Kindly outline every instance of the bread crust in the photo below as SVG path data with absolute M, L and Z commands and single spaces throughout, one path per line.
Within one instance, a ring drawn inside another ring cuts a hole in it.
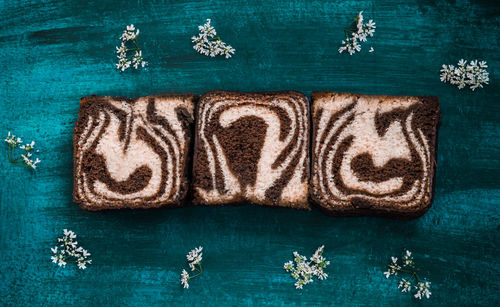
M 181 179 L 178 197 L 161 201 L 129 202 L 125 200 L 94 202 L 80 194 L 78 190 L 78 180 L 76 172 L 78 168 L 79 159 L 82 153 L 78 147 L 78 139 L 85 128 L 86 118 L 92 111 L 104 105 L 109 101 L 123 101 L 133 105 L 140 99 L 146 100 L 158 98 L 171 99 L 179 99 L 192 104 L 194 108 L 198 96 L 191 94 L 163 94 L 159 95 L 152 95 L 133 99 L 125 97 L 98 96 L 94 95 L 81 98 L 78 119 L 73 130 L 73 164 L 74 168 L 73 183 L 73 201 L 79 205 L 83 209 L 90 211 L 97 211 L 115 209 L 150 209 L 166 207 L 167 208 L 173 208 L 185 206 L 190 186 L 190 173 L 189 168 L 192 149 L 192 131 L 193 119 L 189 119 L 190 123 L 185 131 L 186 152 L 182 155 L 183 175 L 179 177 Z
M 300 209 L 311 210 L 311 204 L 309 203 L 307 193 L 304 199 L 300 199 L 295 201 L 282 202 L 279 204 L 269 202 L 265 203 L 254 199 L 250 199 L 240 194 L 234 197 L 229 201 L 209 202 L 205 201 L 201 195 L 195 189 L 201 186 L 200 172 L 202 161 L 201 156 L 203 152 L 199 134 L 200 128 L 200 111 L 206 104 L 210 104 L 215 99 L 222 99 L 227 98 L 233 100 L 251 100 L 258 101 L 267 100 L 273 98 L 282 97 L 299 100 L 303 100 L 307 106 L 306 109 L 306 120 L 308 129 L 307 134 L 307 151 L 306 155 L 309 155 L 310 141 L 309 135 L 310 131 L 310 106 L 309 101 L 304 94 L 296 91 L 278 91 L 256 92 L 239 92 L 231 91 L 215 90 L 206 93 L 200 97 L 199 102 L 196 107 L 196 117 L 194 147 L 193 170 L 192 202 L 196 205 L 240 205 L 248 203 L 254 203 L 262 206 L 277 207 L 286 207 Z M 305 161 L 305 165 L 304 170 L 306 179 L 307 191 L 309 188 L 310 164 L 308 156 Z
M 312 101 L 312 113 L 313 122 L 311 143 L 312 141 L 311 164 L 310 201 L 325 214 L 333 216 L 380 216 L 401 219 L 413 219 L 421 216 L 431 207 L 434 195 L 435 175 L 437 151 L 437 136 L 440 123 L 440 114 L 439 101 L 438 97 L 432 96 L 401 96 L 379 95 L 368 95 L 322 91 L 311 93 Z M 361 97 L 369 97 L 374 98 L 381 103 L 397 100 L 417 99 L 424 104 L 429 111 L 427 115 L 432 117 L 433 124 L 432 133 L 428 135 L 431 146 L 430 161 L 430 166 L 429 187 L 421 201 L 418 205 L 407 207 L 401 206 L 396 203 L 392 206 L 381 206 L 377 202 L 366 199 L 364 200 L 350 201 L 348 206 L 327 198 L 321 192 L 316 179 L 316 175 L 318 171 L 317 159 L 317 155 L 314 149 L 317 138 L 318 129 L 315 117 L 323 104 L 336 98 L 358 98 Z

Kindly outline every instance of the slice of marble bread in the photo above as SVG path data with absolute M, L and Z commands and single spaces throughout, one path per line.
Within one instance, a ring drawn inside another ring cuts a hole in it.
M 83 209 L 92 210 L 131 208 L 151 208 L 181 205 L 188 191 L 188 158 L 191 139 L 191 125 L 193 121 L 194 102 L 195 96 L 189 95 L 171 95 L 151 96 L 134 99 L 95 96 L 82 98 L 80 104 L 79 117 L 75 127 L 73 136 L 74 150 L 74 187 L 73 198 Z
M 312 165 L 311 182 L 311 199 L 328 212 L 335 215 L 382 215 L 405 218 L 418 217 L 427 211 L 431 205 L 433 193 L 433 183 L 436 163 L 437 129 L 440 118 L 439 102 L 437 97 L 425 96 L 414 97 L 406 96 L 384 96 L 326 92 L 312 93 L 313 113 Z
M 303 94 L 296 92 L 273 92 L 251 93 L 215 91 L 204 94 L 200 99 L 196 113 L 197 114 L 193 176 L 194 203 L 210 205 L 251 202 L 255 204 L 309 209 L 308 198 L 309 154 L 309 119 L 308 100 Z

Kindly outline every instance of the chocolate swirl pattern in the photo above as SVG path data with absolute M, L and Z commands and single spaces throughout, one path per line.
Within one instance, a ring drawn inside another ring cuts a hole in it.
M 190 139 L 190 124 L 193 120 L 193 95 L 166 95 L 164 96 L 150 96 L 134 100 L 106 97 L 90 97 L 82 99 L 78 121 L 74 130 L 74 200 L 86 209 L 91 210 L 118 208 L 148 208 L 179 204 L 186 195 L 187 189 L 186 173 Z
M 194 171 L 194 182 L 195 202 L 201 204 L 218 204 L 244 202 L 251 202 L 264 205 L 291 206 L 299 208 L 308 208 L 307 200 L 308 188 L 308 136 L 309 132 L 308 101 L 304 95 L 296 92 L 250 93 L 240 93 L 216 91 L 205 94 L 201 99 L 197 112 L 197 132 L 195 144 Z
M 322 92 L 313 94 L 313 119 L 312 198 L 322 207 L 334 213 L 347 214 L 374 214 L 378 213 L 409 216 L 422 214 L 430 207 L 435 163 L 435 144 L 439 114 L 439 105 L 436 97 L 380 96 L 361 95 Z

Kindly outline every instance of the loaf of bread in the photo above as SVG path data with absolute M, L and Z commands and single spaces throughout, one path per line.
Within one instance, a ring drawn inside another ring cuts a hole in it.
M 164 206 L 179 206 L 185 198 L 188 190 L 188 163 L 195 97 L 191 95 L 162 95 L 133 99 L 94 96 L 81 99 L 79 115 L 73 134 L 74 152 L 74 199 L 83 209 L 92 210 L 127 208 L 154 208 Z
M 308 209 L 309 143 L 309 110 L 308 99 L 303 94 L 296 92 L 278 92 L 250 93 L 214 91 L 201 96 L 197 110 L 196 133 L 194 154 L 193 177 L 194 204 L 210 205 L 249 202 L 261 205 L 278 206 Z
M 325 92 L 312 93 L 313 132 L 312 149 L 311 199 L 327 212 L 336 215 L 382 215 L 407 218 L 420 216 L 430 207 L 433 193 L 433 182 L 436 163 L 437 129 L 440 118 L 438 97 L 383 96 Z

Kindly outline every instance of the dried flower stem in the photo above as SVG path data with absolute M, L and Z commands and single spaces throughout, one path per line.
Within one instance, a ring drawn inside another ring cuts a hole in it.
M 7 136 L 4 141 L 9 145 L 7 150 L 9 162 L 15 165 L 20 167 L 29 168 L 35 171 L 37 164 L 42 161 L 37 158 L 32 161 L 33 149 L 36 143 L 33 141 L 28 144 L 22 144 L 21 138 L 16 138 L 15 135 L 11 135 L 11 132 L 9 131 Z M 15 158 L 14 157 L 15 148 L 18 148 L 25 151 L 19 157 Z
M 125 71 L 127 69 L 132 65 L 137 70 L 139 66 L 144 67 L 147 65 L 147 62 L 143 60 L 141 48 L 139 46 L 137 39 L 140 32 L 137 28 L 137 32 L 133 24 L 126 27 L 126 30 L 122 34 L 120 38 L 121 42 L 120 46 L 116 48 L 117 55 L 118 59 L 118 63 L 116 65 L 117 70 Z M 129 59 L 127 55 L 127 51 L 136 51 L 131 61 Z M 136 48 L 130 48 L 126 46 L 127 42 L 132 42 Z
M 409 275 L 409 279 L 402 278 L 399 282 L 398 287 L 403 292 L 411 292 L 412 287 L 412 283 L 417 283 L 412 288 L 417 291 L 414 295 L 415 298 L 422 299 L 422 297 L 430 298 L 431 292 L 429 291 L 431 282 L 420 278 L 417 272 L 419 269 L 415 267 L 412 254 L 410 251 L 406 250 L 403 254 L 402 259 L 402 263 L 400 264 L 397 257 L 391 257 L 391 262 L 388 266 L 388 270 L 383 274 L 388 278 L 393 275 L 398 275 L 398 273 L 405 273 Z
M 181 285 L 185 288 L 189 288 L 189 280 L 199 276 L 203 273 L 203 269 L 201 264 L 203 253 L 202 254 L 203 247 L 199 247 L 194 249 L 189 252 L 186 256 L 191 271 L 196 271 L 198 272 L 194 275 L 190 276 L 188 272 L 184 269 L 182 270 L 181 275 Z

